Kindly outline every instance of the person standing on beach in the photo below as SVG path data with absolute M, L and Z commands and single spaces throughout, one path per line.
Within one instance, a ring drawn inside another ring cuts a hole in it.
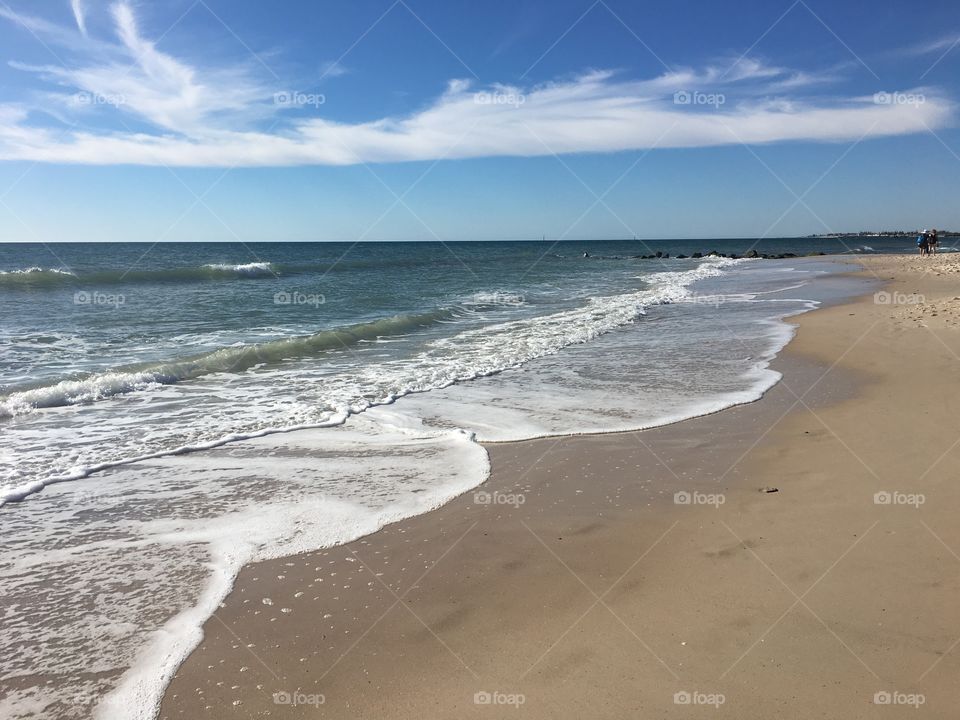
M 930 235 L 929 246 L 929 250 L 930 254 L 936 254 L 938 246 L 939 240 L 938 235 L 936 229 L 932 229 Z
M 918 237 L 917 240 L 917 245 L 921 256 L 927 255 L 929 250 L 929 240 L 928 233 L 925 228 Z

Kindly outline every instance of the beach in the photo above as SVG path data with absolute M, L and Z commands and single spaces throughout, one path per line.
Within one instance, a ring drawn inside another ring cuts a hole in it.
M 456 248 L 464 269 L 442 244 L 164 244 L 142 260 L 139 245 L 63 243 L 52 266 L 45 246 L 0 246 L 0 313 L 13 320 L 0 329 L 6 353 L 0 368 L 0 508 L 4 524 L 0 568 L 5 623 L 0 628 L 0 673 L 5 679 L 0 716 L 152 720 L 171 676 L 203 638 L 202 626 L 224 601 L 243 567 L 354 542 L 392 524 L 436 510 L 489 480 L 491 455 L 522 441 L 666 426 L 755 401 L 781 377 L 769 364 L 794 334 L 785 318 L 862 293 L 876 281 L 848 277 L 848 264 L 820 252 L 845 249 L 842 242 L 796 238 L 763 243 L 764 254 L 812 254 L 773 260 L 734 259 L 745 252 L 742 241 L 687 241 L 682 255 L 716 247 L 724 256 L 642 259 L 642 241 L 464 243 Z M 493 508 L 528 506 L 525 492 L 489 496 Z M 276 608 L 284 618 L 297 610 L 285 602 Z M 647 487 L 652 498 L 664 492 L 663 482 Z M 505 476 L 514 485 L 526 467 Z
M 956 582 L 950 520 L 951 406 L 956 326 L 954 258 L 875 253 L 750 260 L 724 257 L 641 260 L 634 244 L 600 241 L 579 246 L 469 245 L 481 277 L 438 279 L 434 245 L 363 249 L 351 263 L 335 264 L 338 248 L 270 244 L 272 263 L 238 264 L 240 249 L 198 244 L 170 268 L 166 252 L 131 280 L 122 269 L 90 270 L 102 258 L 137 248 L 65 246 L 73 269 L 5 270 L 0 300 L 18 311 L 22 326 L 47 327 L 39 385 L 18 385 L 25 363 L 9 363 L 2 450 L 19 460 L 5 466 L 2 661 L 1 716 L 104 719 L 285 717 L 304 712 L 324 717 L 674 715 L 707 711 L 738 717 L 788 713 L 850 716 L 888 703 L 935 714 L 946 706 L 957 619 L 949 601 Z M 151 312 L 160 296 L 190 315 L 171 325 Z M 392 278 L 387 295 L 371 296 L 365 281 L 372 267 Z M 96 280 L 117 307 L 76 302 Z M 26 362 L 36 348 L 13 327 L 11 349 Z M 322 297 L 326 303 L 288 306 L 288 297 Z M 410 294 L 409 270 L 416 267 L 418 293 Z
M 884 283 L 877 293 L 801 315 L 797 336 L 773 364 L 785 377 L 758 402 L 649 431 L 487 444 L 492 468 L 488 482 L 437 510 L 399 522 L 347 545 L 246 566 L 219 610 L 204 625 L 204 640 L 177 672 L 167 690 L 159 717 L 585 717 L 690 717 L 697 713 L 720 717 L 874 717 L 877 712 L 920 717 L 954 717 L 960 631 L 960 534 L 954 520 L 960 497 L 955 481 L 957 450 L 955 383 L 960 337 L 956 335 L 958 257 L 864 257 L 865 275 Z
M 0 2 L 6 73 L 0 110 L 0 720 L 561 719 L 957 718 L 960 662 L 960 428 L 960 216 L 958 208 L 960 5 L 893 1 L 876 13 L 845 3 L 667 4 L 654 11 L 639 2 L 410 3 L 89 2 Z

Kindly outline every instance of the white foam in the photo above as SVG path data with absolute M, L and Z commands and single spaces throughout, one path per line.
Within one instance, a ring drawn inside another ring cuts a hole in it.
M 400 424 L 423 418 L 440 427 L 462 427 L 472 431 L 480 442 L 510 442 L 544 437 L 631 431 L 661 426 L 709 414 L 760 399 L 782 376 L 768 365 L 793 336 L 794 327 L 778 320 L 749 318 L 729 328 L 739 337 L 731 338 L 726 347 L 705 358 L 694 374 L 685 366 L 664 359 L 655 346 L 661 340 L 670 345 L 680 340 L 657 338 L 651 332 L 623 330 L 566 350 L 562 356 L 546 358 L 520 371 L 503 373 L 476 383 L 459 384 L 407 399 L 389 408 L 372 408 L 364 414 L 377 420 Z M 674 319 L 674 331 L 684 335 L 688 346 L 708 345 L 716 330 L 693 321 L 683 326 Z M 782 308 L 778 314 L 785 317 L 814 307 L 808 300 L 769 299 Z M 753 293 L 738 297 L 727 293 L 725 302 L 755 303 Z
M 243 473 L 286 481 L 295 473 L 316 472 L 316 460 L 309 455 L 320 448 L 326 454 L 339 447 L 352 454 L 360 446 L 374 451 L 365 462 L 356 458 L 325 469 L 326 475 L 339 485 L 364 482 L 379 477 L 396 479 L 398 475 L 416 478 L 417 493 L 379 484 L 375 489 L 382 502 L 375 508 L 321 494 L 250 508 L 199 523 L 174 522 L 154 527 L 158 541 L 176 543 L 205 542 L 211 549 L 213 571 L 197 605 L 170 619 L 138 657 L 118 688 L 103 699 L 106 711 L 97 714 L 106 720 L 153 718 L 171 675 L 202 638 L 201 626 L 228 594 L 238 570 L 247 563 L 306 552 L 344 543 L 372 533 L 386 525 L 434 509 L 483 482 L 490 471 L 486 453 L 463 432 L 398 431 L 361 421 L 332 444 L 326 433 L 308 438 L 301 432 L 292 445 L 307 454 L 293 462 L 245 458 Z M 241 451 L 261 458 L 280 448 L 288 459 L 292 443 L 267 438 L 245 445 Z M 174 458 L 164 462 L 173 476 L 192 460 Z M 206 473 L 223 474 L 221 461 L 204 468 Z
M 218 271 L 234 273 L 243 276 L 255 276 L 276 275 L 272 264 L 268 262 L 253 262 L 244 264 L 228 264 L 222 263 L 208 264 L 203 267 Z
M 27 275 L 45 273 L 55 274 L 58 275 L 75 276 L 75 274 L 67 270 L 62 269 L 46 268 L 35 266 L 22 269 L 17 269 L 10 271 L 0 271 L 0 275 Z
M 0 417 L 12 417 L 32 412 L 36 409 L 64 405 L 87 403 L 127 392 L 146 389 L 161 383 L 163 377 L 156 373 L 142 372 L 131 373 L 125 372 L 108 372 L 83 380 L 65 380 L 54 385 L 13 393 L 0 400 Z
M 97 472 L 154 459 L 188 454 L 217 448 L 228 444 L 255 439 L 275 434 L 283 434 L 303 430 L 335 427 L 343 424 L 347 417 L 347 413 L 332 413 L 320 422 L 276 428 L 272 427 L 250 433 L 231 433 L 203 443 L 187 444 L 148 454 L 135 455 L 93 465 L 79 465 L 64 474 L 50 476 L 24 484 L 0 488 L 0 507 L 9 502 L 20 501 L 50 485 L 87 478 Z

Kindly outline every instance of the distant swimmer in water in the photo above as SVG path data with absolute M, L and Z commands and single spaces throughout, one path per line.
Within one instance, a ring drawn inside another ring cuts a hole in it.
M 584 252 L 582 256 L 584 258 L 589 258 L 590 256 L 588 252 Z

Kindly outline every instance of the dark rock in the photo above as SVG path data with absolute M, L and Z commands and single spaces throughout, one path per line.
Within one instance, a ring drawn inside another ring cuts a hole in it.
M 715 250 L 711 250 L 708 254 L 708 256 L 715 257 L 721 256 L 722 255 Z
M 662 251 L 658 251 L 655 253 L 655 257 L 658 258 L 662 258 L 663 256 L 663 255 Z
M 670 254 L 669 253 L 665 253 L 661 256 L 666 259 L 670 258 Z
M 758 253 L 755 249 L 751 249 L 746 253 L 745 257 L 750 258 L 756 258 L 758 257 Z
M 730 253 L 729 258 L 734 259 L 739 259 L 739 256 L 736 254 L 731 254 Z
M 703 257 L 702 253 L 698 252 L 694 252 L 691 257 L 695 259 L 699 259 Z
M 687 255 L 683 254 L 679 254 L 675 257 L 677 257 L 677 259 L 687 259 Z

